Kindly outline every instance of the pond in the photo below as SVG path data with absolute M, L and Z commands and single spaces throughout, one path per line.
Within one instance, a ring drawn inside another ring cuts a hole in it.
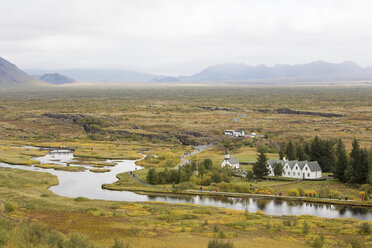
M 320 217 L 333 218 L 356 218 L 360 220 L 372 220 L 372 208 L 353 207 L 329 204 L 307 203 L 295 201 L 276 199 L 226 197 L 191 196 L 181 195 L 144 195 L 126 191 L 114 191 L 106 190 L 101 188 L 101 184 L 111 183 L 117 180 L 116 175 L 120 173 L 142 169 L 135 165 L 135 160 L 106 160 L 98 162 L 116 163 L 115 166 L 104 166 L 112 171 L 103 173 L 95 173 L 88 170 L 80 172 L 75 172 L 61 171 L 50 169 L 44 169 L 32 166 L 12 165 L 0 163 L 0 167 L 4 167 L 35 171 L 45 171 L 57 176 L 59 181 L 59 185 L 49 187 L 51 191 L 59 195 L 73 198 L 81 196 L 93 199 L 136 202 L 137 201 L 156 201 L 170 203 L 188 203 L 221 207 L 232 209 L 244 210 L 246 209 L 250 212 L 264 211 L 267 215 L 312 215 Z M 52 151 L 45 156 L 33 158 L 43 163 L 49 163 L 62 165 L 71 162 L 75 165 L 79 165 L 79 161 L 74 156 L 72 151 L 64 150 Z M 84 161 L 80 163 L 88 169 L 93 168 Z

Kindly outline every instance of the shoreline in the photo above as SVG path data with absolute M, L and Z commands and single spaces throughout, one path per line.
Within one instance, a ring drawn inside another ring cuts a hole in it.
M 318 204 L 323 204 L 345 206 L 357 207 L 368 208 L 372 208 L 372 201 L 363 202 L 359 201 L 349 200 L 338 200 L 326 198 L 308 198 L 304 197 L 284 196 L 269 195 L 259 194 L 241 193 L 225 192 L 215 192 L 192 190 L 176 192 L 168 191 L 159 191 L 153 190 L 139 189 L 123 188 L 122 190 L 116 189 L 111 189 L 102 185 L 102 189 L 116 191 L 128 191 L 143 195 L 149 195 L 154 196 L 159 195 L 178 196 L 182 195 L 187 196 L 195 196 L 218 197 L 225 197 L 248 198 L 252 198 L 271 199 L 289 201 L 294 201 Z

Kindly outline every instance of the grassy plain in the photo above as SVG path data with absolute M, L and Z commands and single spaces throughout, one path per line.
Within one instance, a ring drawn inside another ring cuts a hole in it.
M 372 85 L 279 86 L 176 86 L 166 85 L 110 88 L 103 87 L 95 89 L 62 87 L 57 90 L 0 92 L 0 162 L 28 165 L 37 164 L 31 157 L 44 155 L 45 151 L 11 147 L 25 145 L 52 147 L 69 147 L 75 149 L 75 155 L 88 162 L 103 159 L 140 159 L 142 154 L 155 155 L 151 159 L 138 162 L 140 166 L 162 168 L 166 165 L 172 167 L 179 163 L 181 155 L 193 150 L 192 145 L 203 144 L 222 139 L 224 129 L 240 129 L 265 135 L 268 139 L 252 140 L 253 146 L 243 146 L 230 152 L 242 162 L 248 162 L 256 159 L 256 146 L 267 145 L 274 151 L 268 157 L 277 158 L 275 151 L 278 144 L 291 139 L 295 142 L 307 141 L 317 135 L 323 138 L 342 138 L 349 149 L 354 136 L 359 139 L 362 147 L 372 147 Z M 176 205 L 151 202 L 141 203 L 98 201 L 81 198 L 72 199 L 55 195 L 46 188 L 58 182 L 55 176 L 44 173 L 7 169 L 0 169 L 0 199 L 17 207 L 14 211 L 7 213 L 10 217 L 23 221 L 31 220 L 43 223 L 65 234 L 75 231 L 85 234 L 102 247 L 109 247 L 116 236 L 135 247 L 206 247 L 209 240 L 216 237 L 233 241 L 236 247 L 311 247 L 322 241 L 325 247 L 349 247 L 353 242 L 364 247 L 372 246 L 372 234 L 363 235 L 359 233 L 362 222 L 352 219 L 325 219 L 308 216 L 268 216 L 264 214 L 190 205 Z M 285 192 L 292 188 L 314 189 L 318 192 L 327 187 L 353 197 L 357 196 L 358 190 L 344 186 L 335 181 L 319 182 L 290 182 L 260 181 L 254 187 L 268 187 Z M 140 190 L 145 187 L 127 174 L 121 174 L 117 183 L 112 185 L 118 189 Z M 219 164 L 225 152 L 223 146 L 217 146 L 191 158 L 198 159 L 211 158 L 215 167 Z M 272 111 L 278 108 L 289 108 L 294 110 L 341 114 L 342 118 L 306 115 L 282 114 Z M 237 123 L 231 120 L 244 113 L 248 115 Z M 249 184 L 240 178 L 234 178 L 235 184 Z M 146 170 L 135 172 L 138 177 L 144 179 Z M 305 221 L 310 229 L 305 232 Z M 171 190 L 171 185 L 161 186 Z

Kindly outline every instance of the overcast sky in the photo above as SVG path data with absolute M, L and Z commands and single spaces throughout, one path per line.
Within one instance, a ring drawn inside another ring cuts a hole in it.
M 233 62 L 251 65 L 266 64 L 268 65 L 306 63 L 320 59 L 331 62 L 353 61 L 363 66 L 372 64 L 372 1 L 367 0 L 208 0 L 0 0 L 0 56 L 11 61 L 23 69 L 55 69 L 88 68 L 123 69 L 167 75 L 193 74 L 210 65 Z

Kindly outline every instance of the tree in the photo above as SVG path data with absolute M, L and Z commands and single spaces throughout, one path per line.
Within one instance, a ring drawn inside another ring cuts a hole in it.
M 295 160 L 296 158 L 295 148 L 291 140 L 290 140 L 286 146 L 285 154 L 286 154 L 288 160 Z
M 280 146 L 279 155 L 279 159 L 282 160 L 285 155 L 284 144 L 283 144 L 281 145 Z
M 268 175 L 269 171 L 269 170 L 267 167 L 267 163 L 268 159 L 265 154 L 265 153 L 261 151 L 258 155 L 257 160 L 253 167 L 253 173 L 257 178 L 261 178 Z
M 203 163 L 206 170 L 211 170 L 212 168 L 212 160 L 210 159 L 204 159 Z
M 301 144 L 297 144 L 296 147 L 296 154 L 297 158 L 299 161 L 303 161 L 307 159 L 306 156 L 306 155 L 303 148 Z
M 341 139 L 339 139 L 337 144 L 336 155 L 337 161 L 335 166 L 334 175 L 338 180 L 342 182 L 346 182 L 347 181 L 345 175 L 348 164 L 348 160 L 345 148 L 345 146 Z
M 368 175 L 368 158 L 367 151 L 363 149 L 361 149 L 357 140 L 355 138 L 352 144 L 352 150 L 350 153 L 350 167 L 348 172 L 347 175 L 348 176 L 347 181 L 350 183 L 363 184 L 367 183 Z
M 148 171 L 146 179 L 149 184 L 157 184 L 157 173 L 155 169 L 154 168 L 150 168 L 152 169 L 148 169 L 150 170 Z
M 274 166 L 273 170 L 275 171 L 273 171 L 275 176 L 282 176 L 284 171 L 284 168 L 282 164 L 277 162 L 273 164 L 273 168 Z

